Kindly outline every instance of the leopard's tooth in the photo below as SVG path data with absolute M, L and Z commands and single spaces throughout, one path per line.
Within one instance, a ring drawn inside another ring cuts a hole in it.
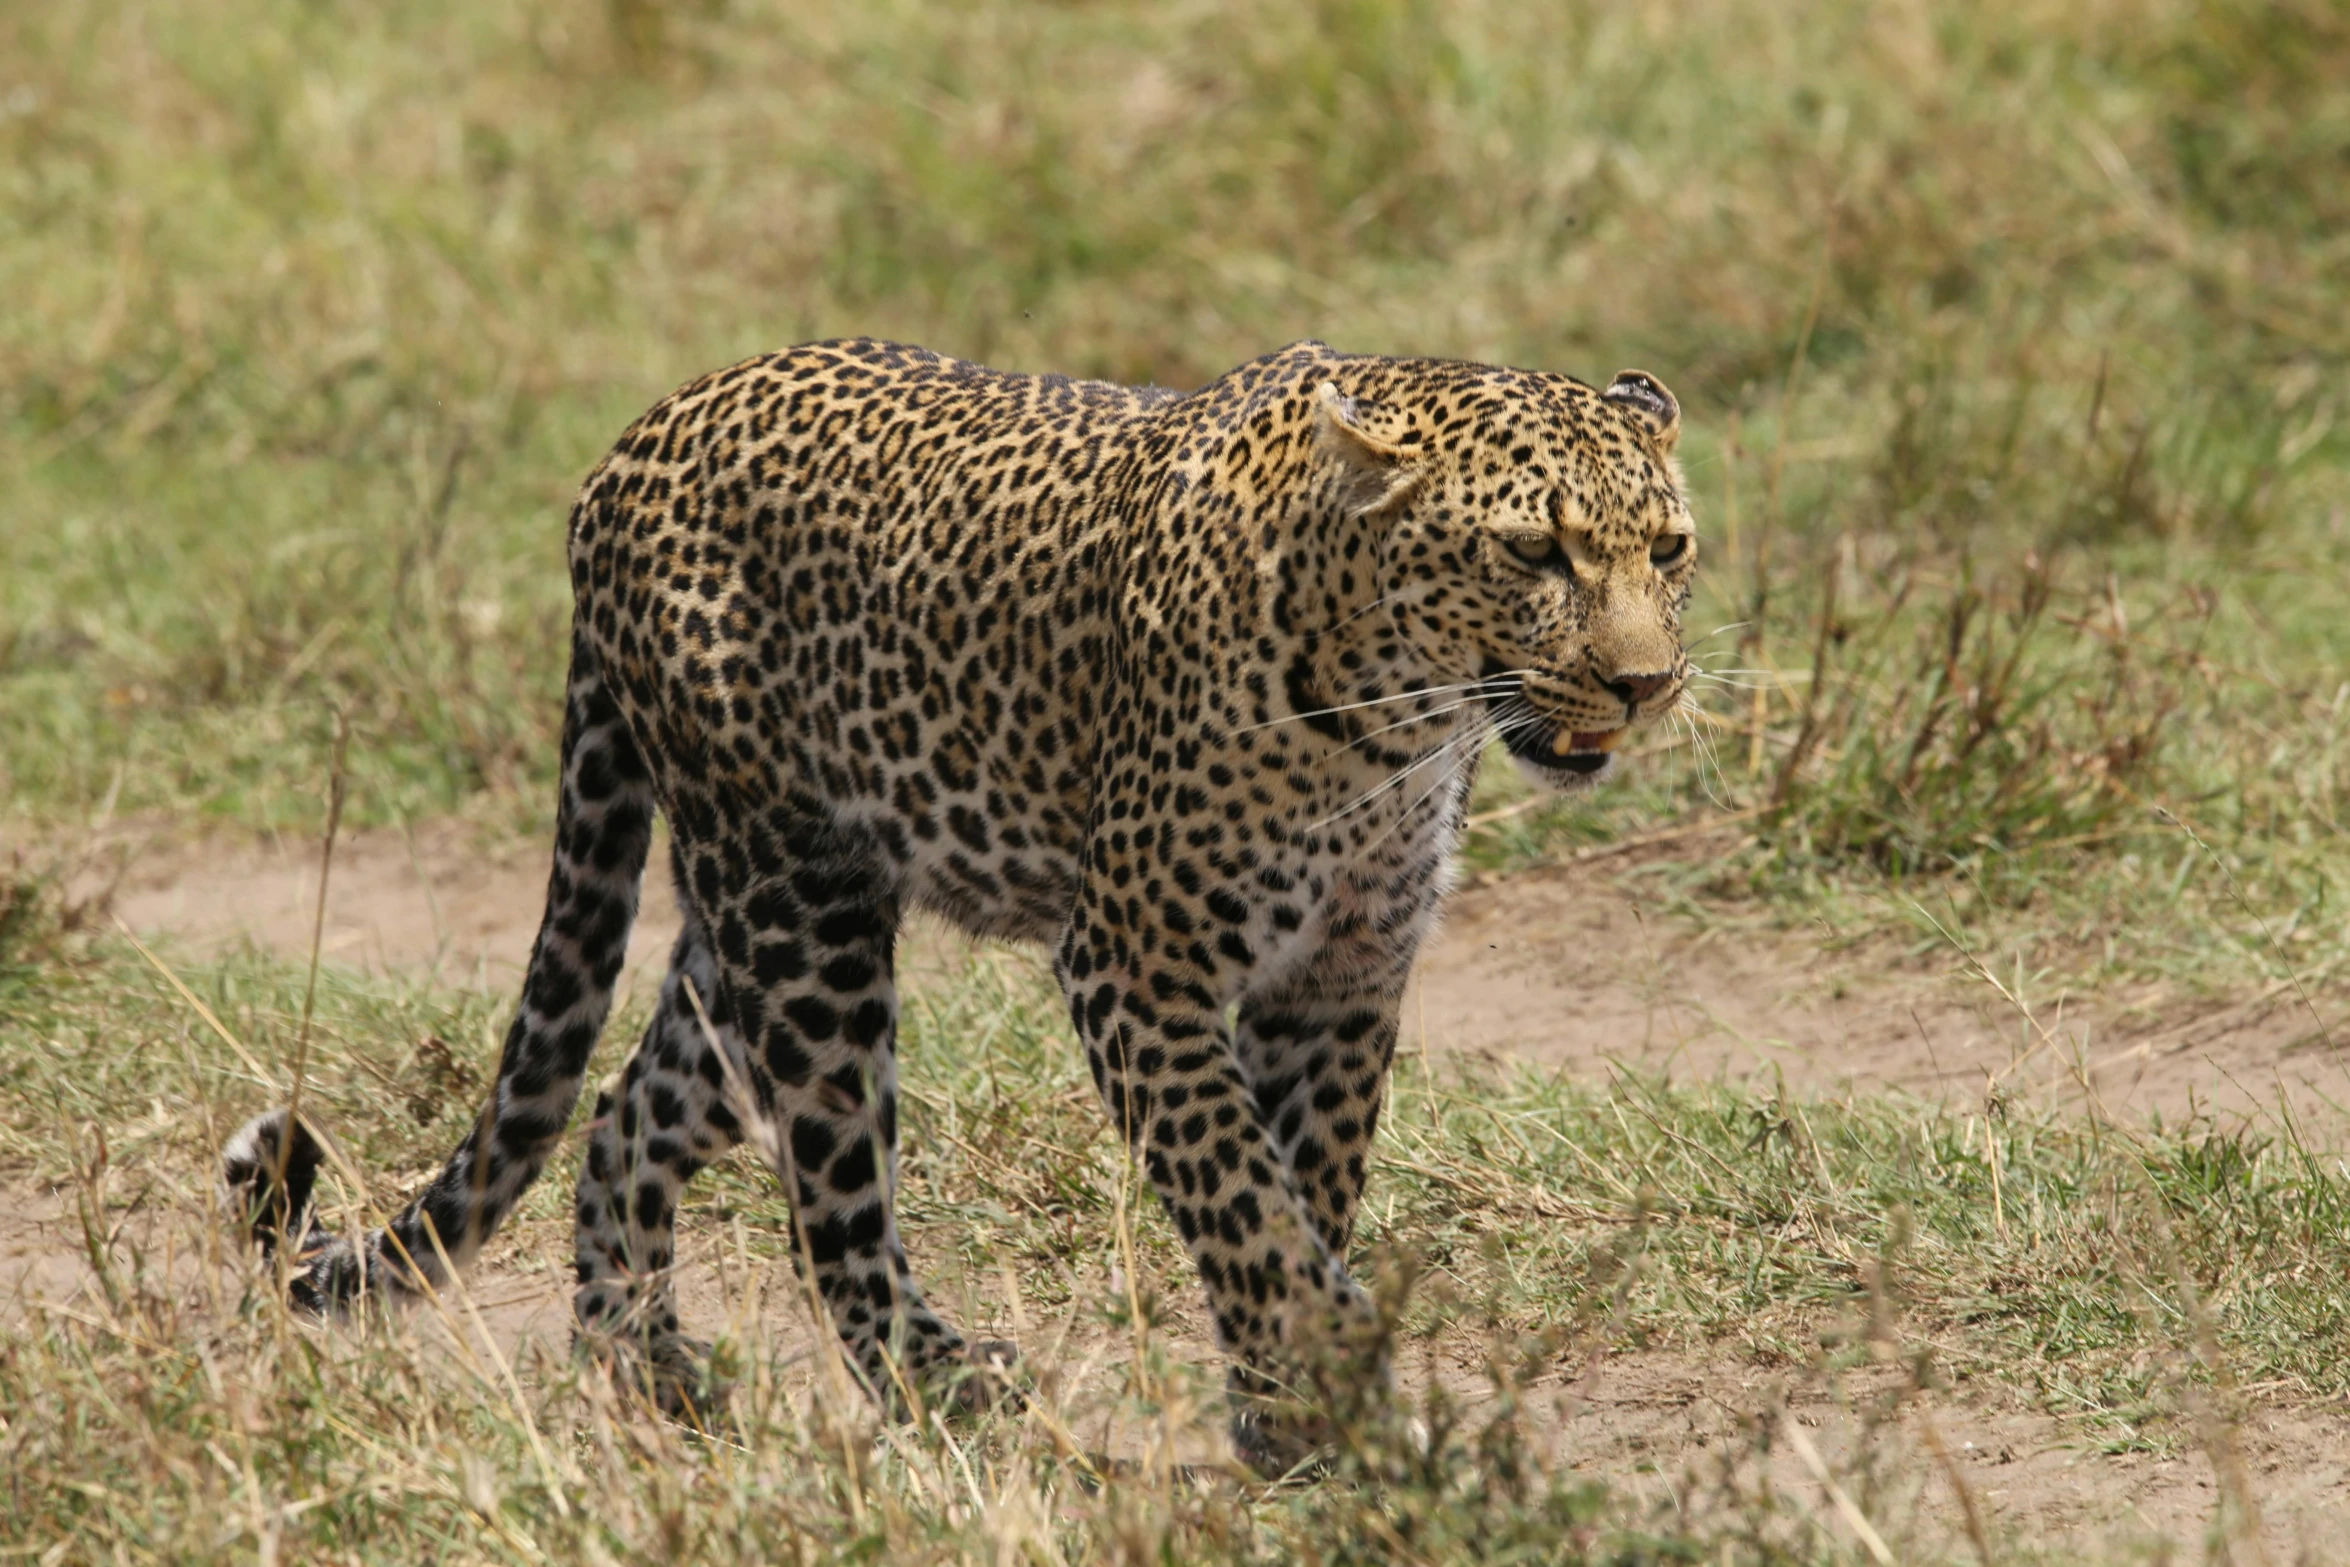
M 1564 756 L 1577 753 L 1611 752 L 1619 746 L 1628 730 L 1625 726 L 1605 731 L 1581 732 L 1561 729 L 1554 739 L 1552 749 L 1555 755 Z

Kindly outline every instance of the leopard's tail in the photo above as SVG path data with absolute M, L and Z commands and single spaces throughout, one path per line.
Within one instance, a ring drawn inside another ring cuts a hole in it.
M 259 1116 L 240 1129 L 223 1152 L 223 1193 L 234 1217 L 266 1249 L 293 1244 L 292 1297 L 313 1310 L 335 1309 L 369 1293 L 406 1294 L 439 1283 L 474 1257 L 540 1171 L 568 1123 L 607 1014 L 635 917 L 655 809 L 650 776 L 592 653 L 575 630 L 561 753 L 562 777 L 554 858 L 545 913 L 532 951 L 520 1006 L 504 1042 L 493 1093 L 434 1181 L 383 1229 L 368 1232 L 358 1245 L 326 1228 L 311 1199 L 326 1148 L 311 1125 L 292 1125 L 284 1108 Z

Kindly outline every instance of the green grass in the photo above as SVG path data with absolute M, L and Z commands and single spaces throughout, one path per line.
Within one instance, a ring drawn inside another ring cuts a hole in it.
M 2350 1389 L 2336 1346 L 2350 1311 L 2350 1169 L 2277 1141 L 2195 1123 L 2147 1134 L 2023 1114 L 1985 1119 L 1898 1098 L 1804 1104 L 1737 1089 L 1512 1073 L 1459 1079 L 1404 1062 L 1363 1227 L 1362 1255 L 1396 1309 L 1397 1357 L 1417 1404 L 1450 1439 L 1435 1463 L 1383 1468 L 1381 1481 L 1267 1493 L 1161 1474 L 1093 1492 L 1050 1400 L 1029 1418 L 876 1434 L 862 1405 L 832 1397 L 798 1346 L 779 1195 L 746 1158 L 704 1177 L 680 1221 L 741 1294 L 770 1279 L 770 1303 L 716 1324 L 744 1375 L 742 1444 L 698 1444 L 617 1403 L 592 1376 L 559 1360 L 526 1362 L 512 1383 L 475 1340 L 472 1370 L 434 1335 L 434 1317 L 324 1330 L 286 1322 L 265 1273 L 217 1272 L 209 1170 L 222 1126 L 285 1091 L 302 1009 L 301 966 L 247 957 L 182 972 L 238 1045 L 232 1046 L 135 954 L 42 927 L 49 955 L 0 1018 L 0 1174 L 56 1187 L 66 1242 L 87 1230 L 98 1283 L 65 1310 L 22 1309 L 0 1347 L 11 1493 L 0 1549 L 64 1546 L 70 1560 L 246 1556 L 266 1540 L 294 1559 L 733 1559 L 806 1541 L 815 1558 L 1252 1561 L 1382 1559 L 1384 1528 L 1428 1559 L 1836 1559 L 1853 1543 L 1813 1502 L 1725 1488 L 1664 1510 L 1571 1473 L 1543 1413 L 1593 1351 L 1680 1350 L 1834 1394 L 1881 1422 L 1916 1399 L 1990 1398 L 2058 1414 L 2091 1446 L 2194 1451 L 2197 1410 L 2257 1383 L 2267 1400 L 2339 1401 Z M 1113 1347 L 1112 1403 L 1137 1431 L 1214 1446 L 1212 1370 L 1152 1331 L 1188 1320 L 1188 1268 L 1169 1226 L 1131 1187 L 1038 960 L 985 953 L 923 994 L 908 1016 L 904 1212 L 926 1271 L 991 1329 L 1076 1319 Z M 372 1179 L 429 1168 L 469 1114 L 429 1039 L 467 1053 L 496 1027 L 496 999 L 328 976 L 313 1029 L 306 1098 Z M 560 1278 L 570 1157 L 537 1185 L 518 1217 L 505 1279 Z M 1838 1465 L 1853 1492 L 1900 1451 L 1890 1435 Z M 1959 1539 L 1921 1526 L 1910 1548 L 1930 1554 Z M 1431 1388 L 1421 1366 L 1486 1366 Z
M 1091 1493 L 1038 1419 L 885 1444 L 786 1365 L 752 1389 L 742 1453 L 637 1420 L 565 1364 L 450 1376 L 411 1326 L 319 1335 L 125 1248 L 150 1233 L 196 1247 L 220 1127 L 283 1086 L 299 977 L 254 959 L 189 974 L 262 1070 L 248 1069 L 134 958 L 63 921 L 41 873 L 105 817 L 313 833 L 338 716 L 351 724 L 354 823 L 464 816 L 495 832 L 547 825 L 567 601 L 558 541 L 571 488 L 629 418 L 687 376 L 797 339 L 871 331 L 1008 366 L 1190 385 L 1289 339 L 1665 378 L 1679 393 L 1706 561 L 1693 613 L 1707 711 L 1605 793 L 1537 807 L 1494 769 L 1469 856 L 1492 872 L 1722 818 L 1631 873 L 1700 917 L 1743 906 L 2058 982 L 2220 995 L 2345 981 L 2350 741 L 2350 19 L 2327 0 L 1886 6 L 1226 0 L 1068 5 L 541 0 L 519 7 L 163 0 L 0 10 L 0 834 L 27 856 L 0 880 L 0 1172 L 85 1198 L 113 1293 L 0 1333 L 0 1551 L 59 1558 L 1205 1560 L 1861 1559 L 1830 1510 L 1728 1482 L 1660 1511 L 1563 1469 L 1541 1420 L 1486 1402 L 1433 1470 L 1273 1496 L 1143 1482 Z M 1404 1072 L 1365 1240 L 1420 1269 L 1400 1330 L 1517 1387 L 1597 1344 L 1737 1356 L 1807 1385 L 1914 1399 L 1920 1379 L 2028 1401 L 2117 1448 L 2194 1446 L 2235 1383 L 2290 1402 L 2341 1398 L 2343 1174 L 2294 1134 L 1956 1114 L 1888 1097 L 1822 1104 L 1712 1088 Z M 1154 1212 L 1115 1250 L 1122 1172 L 1033 971 L 990 961 L 912 1022 L 907 1205 L 923 1255 L 982 1289 L 1009 1269 L 1036 1309 L 1090 1310 L 1110 1268 L 1175 1301 L 1185 1270 Z M 329 971 L 319 1021 L 317 1103 L 371 1173 L 421 1169 L 448 1143 L 509 998 L 364 984 Z M 688 1223 L 734 1214 L 761 1269 L 785 1232 L 765 1181 L 732 1167 L 703 1186 Z M 1163 1344 L 1129 1356 L 1135 1417 L 1188 1400 Z M 534 1192 L 519 1244 L 559 1261 L 562 1172 Z

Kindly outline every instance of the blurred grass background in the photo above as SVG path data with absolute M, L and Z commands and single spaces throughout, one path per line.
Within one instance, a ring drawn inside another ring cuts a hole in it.
M 313 828 L 333 709 L 353 718 L 360 822 L 460 812 L 523 829 L 546 820 L 567 600 L 559 543 L 569 491 L 627 420 L 681 379 L 807 337 L 875 332 L 998 364 L 1186 386 L 1300 335 L 1359 350 L 1468 356 L 1601 375 L 1636 364 L 1666 377 L 1691 411 L 1686 457 L 1710 551 L 1693 633 L 1711 633 L 1708 738 L 1592 802 L 1509 817 L 1478 848 L 1505 866 L 1707 806 L 1754 813 L 1749 842 L 1699 890 L 1840 897 L 1926 877 L 1961 910 L 2031 907 L 2067 960 L 2238 980 L 2276 956 L 2243 934 L 2246 898 L 2279 924 L 2338 926 L 2350 658 L 2350 12 L 2327 0 L 2003 0 L 1971 7 L 1691 0 L 1642 6 L 1357 0 L 948 5 L 547 0 L 504 6 L 159 1 L 8 8 L 0 17 L 0 507 L 0 820 L 33 835 L 132 811 Z M 2148 913 L 2151 948 L 2100 942 L 2120 909 Z

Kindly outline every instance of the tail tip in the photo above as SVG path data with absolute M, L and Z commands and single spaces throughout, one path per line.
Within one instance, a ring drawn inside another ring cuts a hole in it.
M 297 1244 L 310 1226 L 311 1200 L 325 1148 L 311 1128 L 278 1108 L 248 1120 L 230 1139 L 222 1152 L 221 1199 L 233 1222 L 266 1252 L 291 1239 Z

